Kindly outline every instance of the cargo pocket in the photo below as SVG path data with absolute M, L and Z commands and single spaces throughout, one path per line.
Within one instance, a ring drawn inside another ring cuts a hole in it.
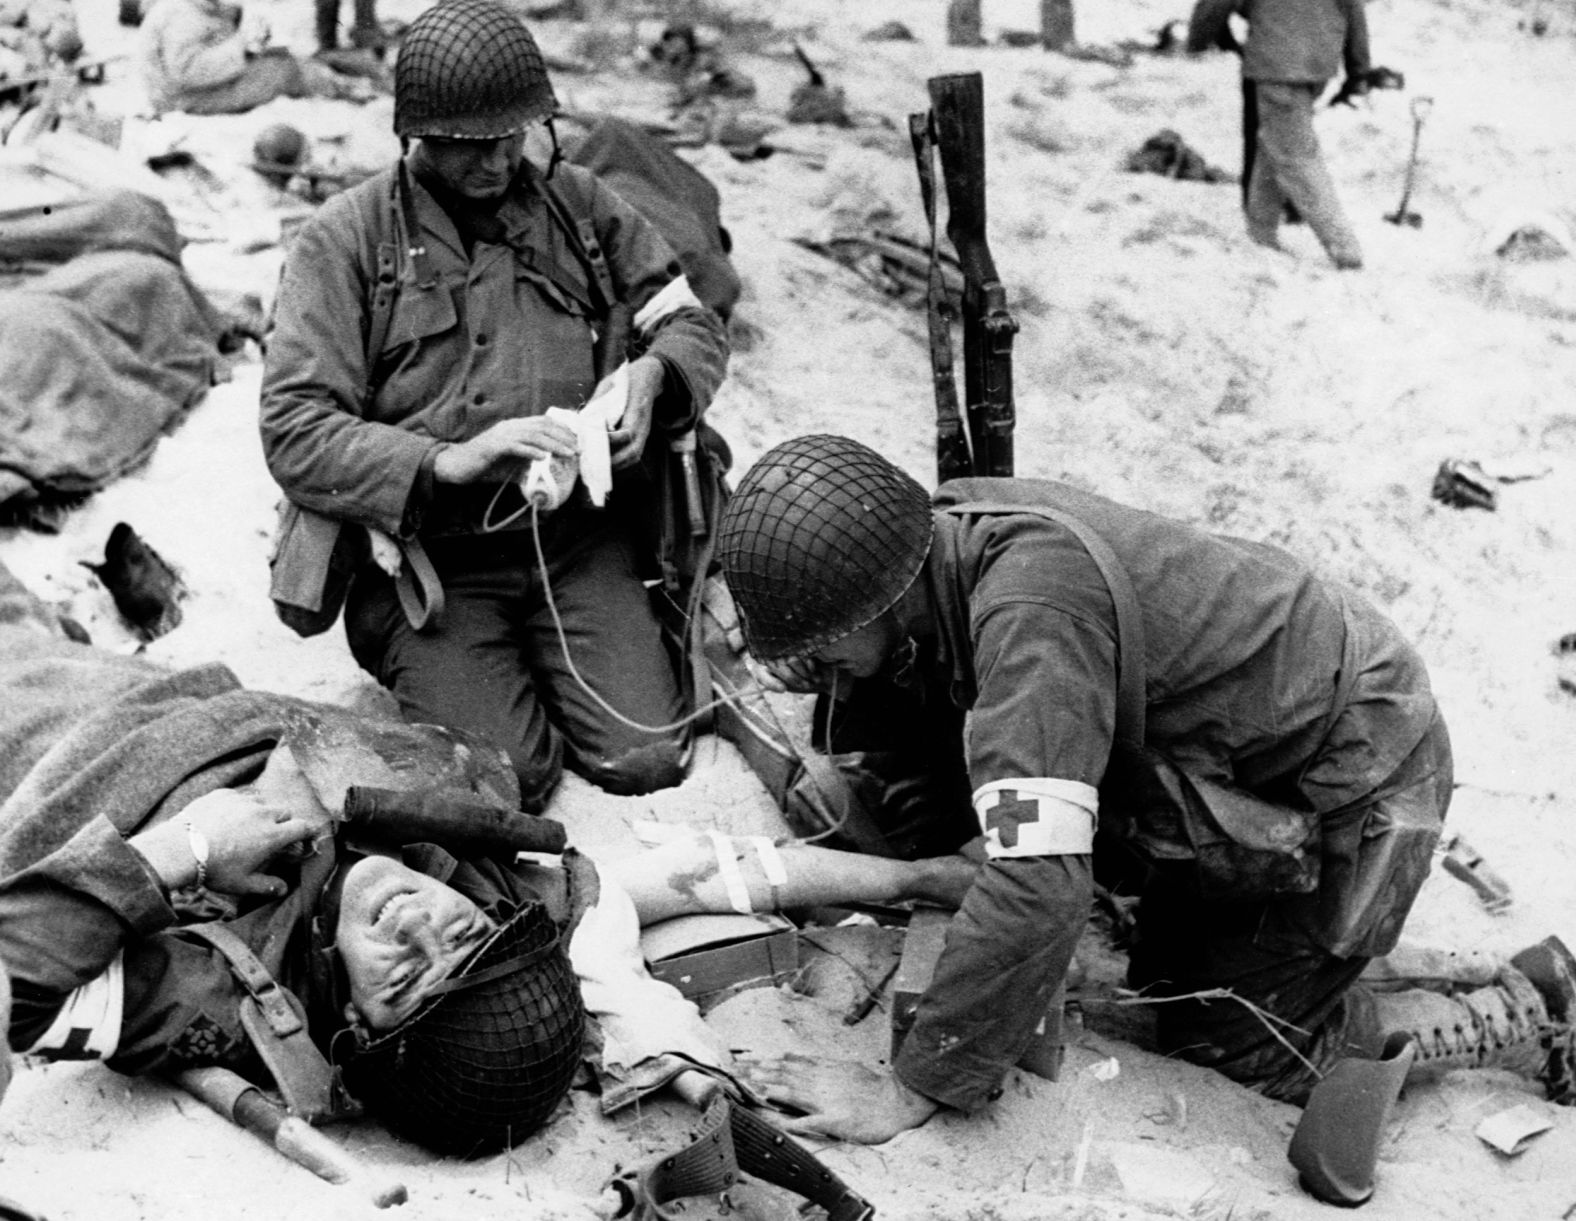
M 1153 750 L 1122 747 L 1115 752 L 1101 791 L 1102 827 L 1114 831 L 1152 864 L 1190 861 L 1199 895 L 1207 900 L 1249 900 L 1312 892 L 1318 887 L 1321 873 L 1319 815 L 1272 803 L 1238 788 L 1196 777 Z
M 441 281 L 432 287 L 424 288 L 407 283 L 401 284 L 395 295 L 386 331 L 372 371 L 371 385 L 386 386 L 391 380 L 408 378 L 420 357 L 421 350 L 429 341 L 449 336 L 457 330 L 459 319 L 452 293 Z M 429 388 L 423 388 L 421 398 L 430 397 Z

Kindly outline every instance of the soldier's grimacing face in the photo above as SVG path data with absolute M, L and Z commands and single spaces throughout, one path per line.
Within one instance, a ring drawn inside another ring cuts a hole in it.
M 422 137 L 418 152 L 424 163 L 450 190 L 469 199 L 484 201 L 502 197 L 518 171 L 524 157 L 526 132 L 494 139 L 466 139 L 439 137 Z
M 392 1030 L 417 1010 L 435 985 L 448 977 L 497 926 L 471 900 L 444 883 L 386 857 L 374 856 L 359 860 L 345 873 L 335 942 L 350 984 L 350 1006 L 370 1030 Z

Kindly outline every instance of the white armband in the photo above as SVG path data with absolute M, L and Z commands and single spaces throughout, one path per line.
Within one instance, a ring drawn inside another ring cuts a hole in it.
M 102 974 L 74 990 L 67 998 L 50 1027 L 29 1047 L 18 1050 L 23 1054 L 44 1055 L 52 1059 L 101 1060 L 112 1056 L 118 1048 L 124 1011 L 124 951 L 120 951 Z
M 987 855 L 990 859 L 1082 854 L 1092 852 L 1098 811 L 1098 796 L 1095 787 L 1081 782 L 1051 778 L 1035 777 L 991 782 L 974 791 L 973 804 L 984 834 Z
M 706 308 L 694 293 L 686 277 L 681 274 L 662 288 L 634 315 L 633 326 L 643 336 L 665 317 L 682 309 L 702 309 Z

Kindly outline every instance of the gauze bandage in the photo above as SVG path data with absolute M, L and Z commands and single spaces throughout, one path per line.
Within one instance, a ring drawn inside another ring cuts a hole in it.
M 602 507 L 612 486 L 611 454 L 608 435 L 621 422 L 628 404 L 630 384 L 628 362 L 623 362 L 606 380 L 599 392 L 576 413 L 574 423 L 579 443 L 580 477 L 594 505 Z
M 1023 778 L 990 782 L 975 791 L 972 801 L 984 835 L 987 856 L 993 859 L 1091 853 L 1093 846 L 1099 800 L 1095 788 L 1082 782 L 1048 778 Z

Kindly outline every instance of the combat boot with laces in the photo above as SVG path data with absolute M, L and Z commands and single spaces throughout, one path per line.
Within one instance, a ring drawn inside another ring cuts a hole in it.
M 1382 1032 L 1411 1035 L 1417 1051 L 1408 1080 L 1435 1077 L 1460 1068 L 1499 1068 L 1541 1081 L 1550 1099 L 1567 1105 L 1576 1100 L 1571 1083 L 1573 1044 L 1571 1024 L 1554 1016 L 1561 1012 L 1521 970 L 1509 965 L 1501 970 L 1495 983 L 1452 995 L 1419 989 L 1379 994 L 1376 999 Z

